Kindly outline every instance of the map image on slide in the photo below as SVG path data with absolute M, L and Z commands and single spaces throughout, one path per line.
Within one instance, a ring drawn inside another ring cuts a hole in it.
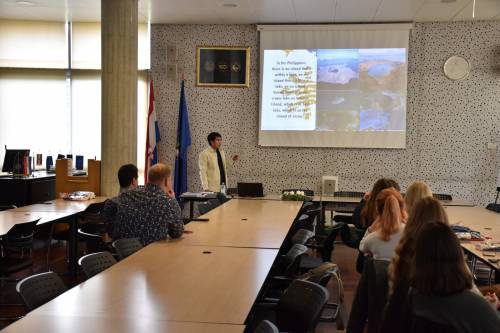
M 391 48 L 389 49 L 317 49 L 317 95 L 316 130 L 371 131 L 404 131 L 406 126 L 406 118 L 405 113 L 406 105 L 406 48 Z

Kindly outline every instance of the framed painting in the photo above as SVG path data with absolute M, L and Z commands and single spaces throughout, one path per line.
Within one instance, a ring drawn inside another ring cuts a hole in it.
M 250 47 L 206 47 L 197 47 L 197 52 L 196 85 L 202 87 L 249 87 L 250 59 Z

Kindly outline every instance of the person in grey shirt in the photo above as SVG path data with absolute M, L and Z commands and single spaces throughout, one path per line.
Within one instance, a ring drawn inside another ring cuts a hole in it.
M 113 240 L 124 238 L 139 238 L 143 246 L 159 240 L 167 239 L 167 235 L 173 238 L 178 238 L 182 236 L 184 229 L 184 225 L 181 219 L 181 211 L 178 203 L 175 198 L 175 194 L 172 189 L 171 174 L 171 169 L 163 164 L 159 163 L 154 165 L 149 169 L 148 176 L 148 183 L 133 190 L 128 191 L 121 194 L 117 209 L 117 213 L 112 234 Z

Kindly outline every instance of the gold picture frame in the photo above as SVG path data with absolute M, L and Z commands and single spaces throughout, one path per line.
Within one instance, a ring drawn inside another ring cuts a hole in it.
M 196 86 L 201 87 L 231 87 L 248 88 L 250 76 L 250 47 L 216 46 L 218 47 L 198 46 L 196 54 L 197 59 L 196 70 Z

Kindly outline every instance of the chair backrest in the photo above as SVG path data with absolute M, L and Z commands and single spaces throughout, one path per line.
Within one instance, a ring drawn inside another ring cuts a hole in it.
M 361 198 L 363 197 L 365 193 L 364 192 L 348 191 L 337 191 L 333 193 L 335 197 L 348 197 L 357 198 Z
M 199 204 L 198 205 L 198 210 L 201 215 L 202 213 L 202 215 L 207 213 L 213 209 L 219 206 L 222 203 L 218 200 L 220 199 L 211 199 L 207 201 Z
M 105 201 L 102 202 L 90 204 L 83 212 L 85 214 L 91 213 L 92 214 L 100 214 L 100 213 L 103 209 L 105 205 Z
M 87 278 L 90 278 L 95 275 L 103 271 L 112 266 L 117 262 L 111 253 L 107 252 L 99 252 L 95 253 L 89 254 L 80 258 L 78 262 Z
M 491 203 L 487 205 L 486 209 L 489 209 L 487 210 L 493 211 L 497 213 L 500 213 L 500 204 Z
M 283 274 L 287 277 L 294 277 L 298 271 L 300 264 L 301 257 L 307 252 L 307 247 L 303 245 L 299 244 L 294 244 L 283 258 L 284 262 L 284 267 Z
M 9 230 L 5 236 L 6 239 L 13 240 L 23 240 L 32 239 L 33 237 L 36 225 L 40 219 L 36 219 L 36 220 L 29 222 L 16 224 Z
M 452 196 L 449 194 L 443 194 L 433 193 L 433 198 L 438 199 L 436 200 L 446 201 L 450 201 L 452 200 Z
M 282 295 L 277 305 L 276 318 L 280 331 L 292 332 L 313 332 L 318 321 L 323 308 L 329 299 L 329 293 L 327 289 L 317 284 L 311 282 L 300 280 L 294 280 Z
M 341 231 L 343 229 L 348 229 L 347 225 L 343 223 L 337 223 L 331 228 L 330 232 L 324 241 L 323 246 L 321 250 L 322 260 L 326 262 L 327 261 L 331 261 L 332 259 L 331 260 L 332 253 L 335 248 L 335 241 L 337 237 L 337 236 Z
M 129 256 L 139 250 L 143 248 L 143 246 L 141 242 L 140 242 L 138 238 L 124 238 L 114 241 L 112 244 L 114 248 L 115 248 L 120 259 L 121 260 Z
M 17 208 L 15 205 L 0 205 L 0 211 L 4 211 L 5 210 Z
M 314 191 L 312 190 L 307 189 L 303 189 L 297 188 L 299 189 L 286 189 L 282 190 L 282 195 L 285 192 L 289 192 L 293 191 L 294 192 L 299 191 L 303 191 L 306 196 L 314 196 Z
M 67 289 L 60 277 L 55 272 L 46 272 L 39 274 L 33 275 L 22 280 L 17 284 L 16 289 L 20 295 L 29 310 L 32 310 L 49 301 L 66 291 Z
M 263 320 L 256 328 L 253 332 L 254 333 L 279 333 L 279 331 L 277 327 L 271 322 L 267 320 Z
M 291 243 L 294 244 L 299 244 L 303 245 L 307 243 L 308 240 L 314 236 L 314 232 L 311 231 L 306 229 L 300 229 L 295 232 L 295 233 L 291 238 Z

